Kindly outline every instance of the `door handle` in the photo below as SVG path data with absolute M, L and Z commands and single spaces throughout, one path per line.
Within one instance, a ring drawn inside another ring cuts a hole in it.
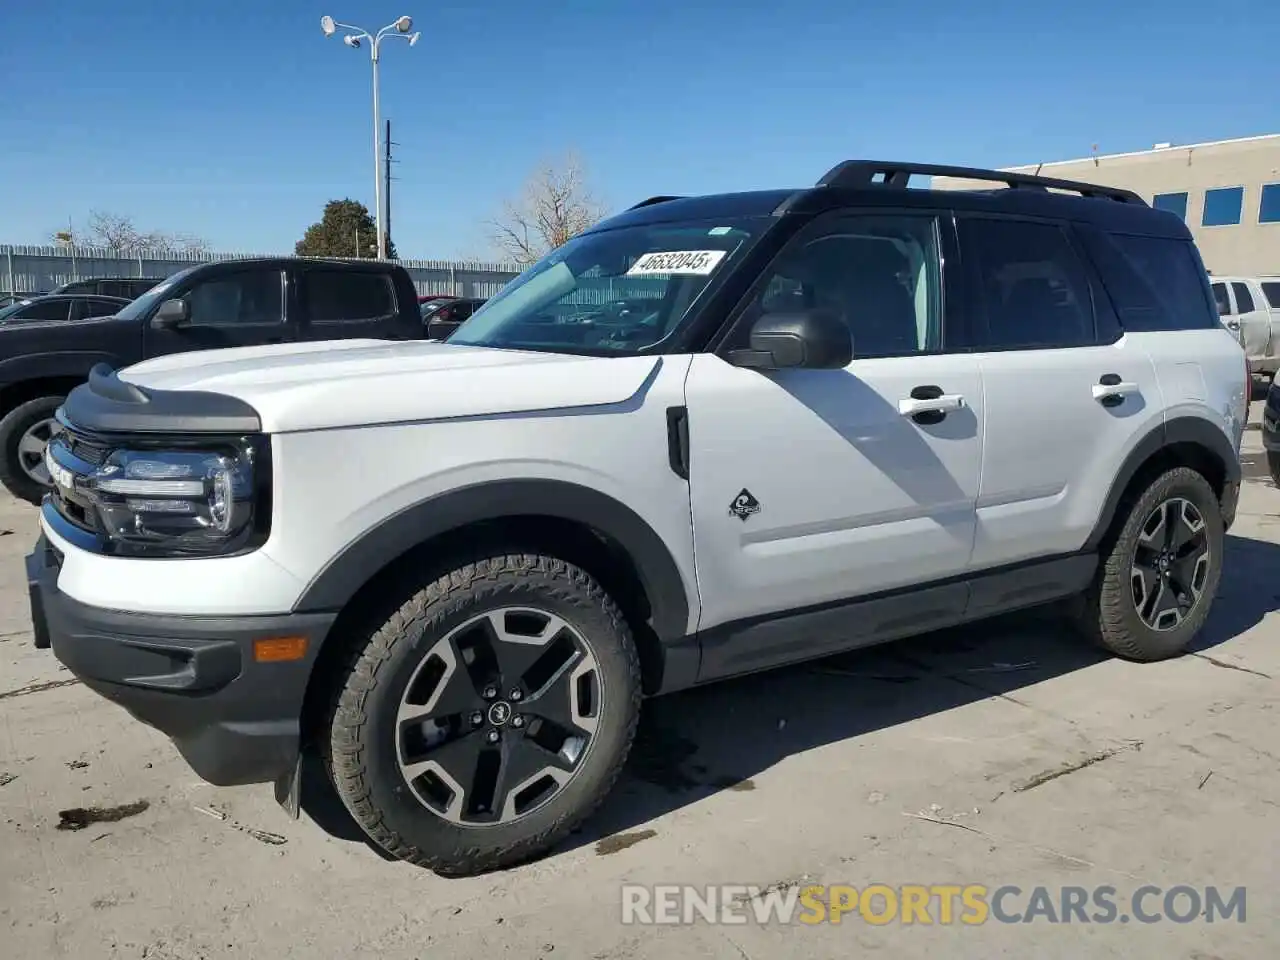
M 1127 396 L 1140 394 L 1141 389 L 1139 383 L 1123 381 L 1115 374 L 1108 374 L 1103 376 L 1097 384 L 1093 385 L 1091 389 L 1093 398 L 1108 407 L 1113 407 L 1122 403 Z
M 898 409 L 902 416 L 913 417 L 923 413 L 944 413 L 956 411 L 964 407 L 964 397 L 960 395 L 953 395 L 941 394 L 934 397 L 924 398 L 915 397 L 900 399 L 898 403 Z

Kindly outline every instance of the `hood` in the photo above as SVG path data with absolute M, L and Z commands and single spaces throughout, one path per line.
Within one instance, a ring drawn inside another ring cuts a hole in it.
M 482 348 L 427 341 L 339 340 L 188 352 L 151 359 L 119 371 L 119 378 L 146 388 L 211 392 L 237 397 L 257 409 L 266 432 L 283 432 L 596 406 L 625 402 L 644 386 L 661 362 L 660 356 L 605 358 Z

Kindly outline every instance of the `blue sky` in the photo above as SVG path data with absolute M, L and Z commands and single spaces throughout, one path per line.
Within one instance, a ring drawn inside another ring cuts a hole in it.
M 372 206 L 372 130 L 369 57 L 320 32 L 322 14 L 375 29 L 408 12 L 423 36 L 413 49 L 400 41 L 383 47 L 382 106 L 398 144 L 392 234 L 403 257 L 493 256 L 484 224 L 541 160 L 576 149 L 601 197 L 616 209 L 649 195 L 806 185 L 839 160 L 856 156 L 1000 166 L 1127 150 L 1280 131 L 1280 5 L 1273 0 L 1108 0 L 1056 4 L 927 0 L 901 4 L 821 0 L 688 0 L 516 2 L 512 0 L 227 0 L 196 2 L 65 0 L 53 5 L 0 3 L 0 122 L 8 135 L 0 157 L 0 242 L 38 243 L 71 220 L 81 226 L 92 208 L 130 215 L 139 227 L 196 234 L 221 251 L 287 252 L 329 199 L 350 196 Z

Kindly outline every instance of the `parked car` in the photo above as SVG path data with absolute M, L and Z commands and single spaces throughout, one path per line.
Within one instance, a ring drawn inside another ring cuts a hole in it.
M 162 282 L 164 278 L 92 278 L 72 281 L 55 288 L 54 293 L 85 293 L 119 297 L 130 300 L 135 299 Z
M 1237 336 L 1247 354 L 1252 372 L 1267 381 L 1272 380 L 1280 366 L 1280 278 L 1254 277 L 1226 277 L 1212 276 L 1211 285 L 1218 313 L 1223 324 Z
M 429 339 L 444 339 L 449 336 L 478 309 L 486 302 L 486 298 L 452 297 L 432 298 L 422 305 L 422 317 Z
M 1214 602 L 1239 493 L 1248 368 L 1242 348 L 1218 323 L 1205 270 L 1185 222 L 1123 189 L 995 171 L 853 160 L 835 167 L 812 188 L 648 200 L 580 234 L 520 275 L 445 343 L 292 345 L 153 359 L 115 372 L 103 365 L 70 394 L 48 456 L 57 486 L 41 508 L 41 535 L 27 561 L 35 636 L 77 677 L 171 737 L 198 775 L 218 785 L 267 781 L 296 816 L 303 755 L 321 754 L 338 794 L 370 839 L 394 856 L 456 876 L 508 866 L 547 851 L 597 808 L 618 778 L 635 735 L 642 698 L 1055 601 L 1086 636 L 1121 657 L 1148 662 L 1178 655 L 1199 633 Z M 985 179 L 990 191 L 910 190 L 913 174 Z M 614 298 L 658 307 L 581 315 Z
M 57 321 L 76 320 L 114 315 L 131 301 L 124 298 L 82 294 L 53 294 L 21 299 L 0 309 L 0 324 L 22 321 Z
M 168 278 L 131 302 L 113 300 L 109 317 L 77 323 L 52 322 L 69 318 L 68 310 L 89 311 L 106 302 L 101 298 L 51 296 L 31 301 L 31 307 L 47 315 L 46 319 L 0 324 L 0 481 L 13 495 L 37 504 L 52 484 L 42 450 L 55 424 L 55 412 L 70 391 L 99 363 L 122 367 L 148 358 L 195 350 L 348 338 L 421 339 L 425 337 L 411 279 L 401 266 L 372 261 L 278 258 L 197 264 Z

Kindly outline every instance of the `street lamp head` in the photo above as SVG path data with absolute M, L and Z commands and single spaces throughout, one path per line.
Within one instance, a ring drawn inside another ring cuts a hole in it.
M 418 40 L 420 36 L 420 32 L 415 32 L 408 37 L 409 46 L 415 45 Z
M 336 32 L 336 25 L 334 19 L 330 16 L 326 15 L 321 18 L 321 29 L 326 37 L 331 36 Z
M 354 36 L 349 35 L 344 37 L 344 43 L 353 48 L 358 48 L 361 46 L 361 42 L 359 38 Z
M 412 28 L 412 19 L 408 15 L 399 17 L 395 23 L 396 29 L 402 34 L 409 34 Z

